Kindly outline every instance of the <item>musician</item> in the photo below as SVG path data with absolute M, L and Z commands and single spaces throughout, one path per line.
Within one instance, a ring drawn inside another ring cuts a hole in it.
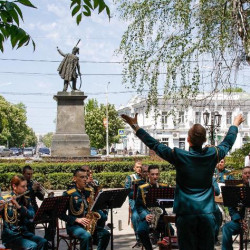
M 97 196 L 101 188 L 98 180 L 93 178 L 93 173 L 89 166 L 87 165 L 85 165 L 80 168 L 87 172 L 88 177 L 87 182 L 87 184 L 88 186 L 93 188 L 95 193 L 95 197 Z M 99 228 L 104 228 L 107 220 L 108 218 L 108 210 L 106 209 L 102 209 L 104 210 L 100 210 L 96 211 L 100 214 L 101 218 L 97 221 L 97 223 L 96 227 Z M 94 239 L 97 239 L 97 229 L 95 232 Z M 96 243 L 95 241 L 94 243 Z
M 8 248 L 14 250 L 27 249 L 32 250 L 45 249 L 47 246 L 47 240 L 38 236 L 34 235 L 33 233 L 29 232 L 26 225 L 34 217 L 35 213 L 33 208 L 29 197 L 24 194 L 27 190 L 27 183 L 26 179 L 22 176 L 14 176 L 11 180 L 11 185 L 12 191 L 8 198 L 13 198 L 9 202 L 2 206 L 3 208 L 1 213 L 3 220 L 3 225 L 2 240 L 4 245 Z M 3 198 L 1 197 L 1 203 L 3 202 Z M 22 196 L 18 198 L 21 194 Z
M 216 166 L 216 167 L 214 175 L 216 179 L 217 182 L 220 183 L 225 183 L 225 180 L 232 180 L 233 178 L 230 174 L 229 175 L 230 171 L 226 169 L 225 168 L 225 158 L 223 159 L 221 159 L 219 163 Z
M 234 121 L 234 126 L 231 126 L 226 136 L 220 145 L 213 147 L 208 147 L 202 148 L 203 143 L 206 141 L 206 131 L 204 127 L 199 124 L 195 124 L 189 129 L 187 141 L 190 147 L 189 151 L 177 148 L 171 148 L 161 143 L 149 135 L 146 131 L 138 126 L 136 113 L 135 117 L 130 117 L 122 114 L 122 118 L 136 131 L 136 135 L 151 149 L 155 151 L 158 155 L 172 164 L 176 167 L 176 185 L 174 207 L 174 212 L 177 216 L 176 222 L 178 237 L 179 249 L 192 250 L 200 249 L 207 250 L 214 250 L 214 242 L 215 238 L 214 234 L 215 220 L 214 216 L 215 208 L 214 195 L 212 185 L 212 178 L 216 164 L 220 160 L 224 158 L 233 145 L 236 139 L 238 131 L 238 127 L 244 120 L 241 114 L 236 117 Z
M 244 220 L 245 209 L 244 208 L 239 212 L 236 207 L 234 208 L 229 206 L 228 210 L 231 217 L 231 221 L 225 224 L 222 228 L 222 250 L 233 250 L 233 245 L 232 236 L 240 233 L 240 229 L 242 224 L 244 230 L 247 226 Z M 242 177 L 243 185 L 249 187 L 250 173 L 250 166 L 246 166 L 242 171 Z
M 80 250 L 86 250 L 90 249 L 90 245 L 91 235 L 85 228 L 90 222 L 86 217 L 88 210 L 89 203 L 88 199 L 92 196 L 93 189 L 87 187 L 87 181 L 88 177 L 87 172 L 82 169 L 76 169 L 73 175 L 73 179 L 75 183 L 75 187 L 63 193 L 64 196 L 70 196 L 70 200 L 68 210 L 68 216 L 65 212 L 60 218 L 66 221 L 66 225 L 67 233 L 76 237 L 80 240 Z M 108 231 L 101 227 L 97 227 L 96 232 L 98 244 L 98 250 L 105 250 L 107 247 L 109 242 L 110 234 Z
M 87 184 L 88 185 L 96 189 L 98 186 L 99 188 L 99 182 L 98 180 L 93 178 L 93 173 L 91 169 L 90 171 L 90 167 L 88 165 L 84 165 L 80 168 L 87 172 L 88 177 Z
M 166 184 L 158 183 L 160 173 L 159 172 L 159 167 L 157 166 L 149 166 L 148 169 L 148 176 L 149 182 L 143 185 L 139 186 L 135 206 L 140 218 L 137 231 L 139 237 L 142 243 L 146 250 L 151 250 L 152 246 L 149 235 L 150 231 L 150 227 L 149 226 L 153 218 L 153 216 L 146 206 L 146 194 L 152 186 L 153 187 L 163 188 L 169 186 Z M 159 236 L 160 231 L 164 231 L 164 223 L 161 216 L 156 229 L 157 236 Z
M 215 244 L 216 246 L 220 246 L 220 242 L 218 238 L 219 232 L 219 230 L 222 224 L 222 213 L 219 208 L 218 204 L 215 204 L 216 208 L 214 214 L 216 220 L 215 231 Z M 219 196 L 220 194 L 220 189 L 217 182 L 215 178 L 213 176 L 213 184 L 214 192 L 215 196 Z
M 42 190 L 39 183 L 35 183 L 32 179 L 33 175 L 33 169 L 28 165 L 24 166 L 24 167 L 22 172 L 24 177 L 27 182 L 27 189 L 30 191 L 28 195 L 30 197 L 31 201 L 31 203 L 36 213 L 38 209 L 37 201 L 36 200 L 36 196 L 40 201 L 44 200 L 45 193 Z
M 142 162 L 140 161 L 136 161 L 133 168 L 134 172 L 134 173 L 126 177 L 125 184 L 125 186 L 124 187 L 131 190 L 129 194 L 128 193 L 129 201 L 129 210 L 131 213 L 131 220 L 136 238 L 136 242 L 132 248 L 140 247 L 141 245 L 141 241 L 140 243 L 139 238 L 136 232 L 137 232 L 137 228 L 139 220 L 139 217 L 135 208 L 134 192 L 133 187 L 133 182 L 136 180 L 141 180 L 141 172 Z

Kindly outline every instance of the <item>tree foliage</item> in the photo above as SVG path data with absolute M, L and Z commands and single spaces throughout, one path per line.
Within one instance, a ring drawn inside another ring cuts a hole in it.
M 0 95 L 0 145 L 5 145 L 9 144 L 10 147 L 16 146 L 21 147 L 25 142 L 25 146 L 34 146 L 36 143 L 36 137 L 32 129 L 27 126 L 26 121 L 27 121 L 26 114 L 25 106 L 22 104 L 18 104 L 14 105 L 8 102 L 2 97 Z
M 19 6 L 25 6 L 33 8 L 35 8 L 35 6 L 28 0 L 23 0 L 7 1 L 4 0 L 0 1 L 0 49 L 3 53 L 4 49 L 3 42 L 9 39 L 10 39 L 11 44 L 12 48 L 19 48 L 23 46 L 27 46 L 31 41 L 33 45 L 34 50 L 35 48 L 35 44 L 34 42 L 28 33 L 21 28 L 20 27 L 20 20 L 24 21 L 22 12 Z
M 52 132 L 50 132 L 46 134 L 41 138 L 41 140 L 44 144 L 46 147 L 50 148 L 51 146 L 53 135 L 55 133 Z
M 90 142 L 91 146 L 100 149 L 104 148 L 106 145 L 106 129 L 103 123 L 103 119 L 106 118 L 106 106 L 102 104 L 98 105 L 97 101 L 93 99 L 90 99 L 87 104 L 86 107 L 85 122 L 86 132 L 90 138 Z M 109 135 L 109 146 L 110 144 L 119 142 L 118 131 L 118 129 L 120 129 L 124 128 L 123 122 L 115 109 L 114 105 L 109 104 L 108 107 Z
M 244 144 L 240 149 L 236 149 L 227 159 L 226 163 L 229 165 L 233 166 L 234 169 L 242 169 L 244 167 L 244 163 L 245 157 L 249 154 L 250 150 L 250 139 L 249 137 L 248 143 Z
M 4 0 L 0 0 L 0 49 L 3 53 L 4 49 L 4 42 L 9 39 L 11 43 L 12 48 L 19 48 L 23 46 L 27 46 L 31 41 L 35 51 L 35 43 L 29 34 L 24 30 L 20 26 L 20 21 L 24 21 L 22 11 L 20 7 L 27 6 L 25 7 L 36 8 L 29 0 L 12 0 L 8 1 Z M 76 15 L 76 22 L 78 26 L 82 19 L 82 16 L 90 16 L 92 12 L 96 9 L 98 9 L 98 14 L 105 10 L 110 19 L 110 11 L 104 0 L 69 0 L 71 4 L 70 7 L 72 10 L 72 17 Z
M 124 68 L 123 73 L 124 73 L 123 82 L 131 84 L 136 89 L 140 92 L 146 88 L 149 88 L 148 101 L 148 105 L 157 105 L 159 90 L 159 82 L 163 84 L 162 93 L 165 98 L 172 99 L 174 104 L 178 102 L 184 103 L 196 96 L 198 92 L 207 88 L 211 88 L 212 93 L 226 87 L 231 87 L 232 83 L 231 73 L 233 67 L 238 67 L 244 58 L 250 63 L 250 33 L 249 29 L 250 17 L 249 19 L 250 9 L 247 0 L 146 0 L 133 1 L 132 0 L 115 0 L 121 19 L 130 21 L 128 27 L 123 36 L 119 48 L 117 52 L 123 55 Z M 201 61 L 205 62 L 210 61 L 210 67 L 213 66 L 211 74 L 203 76 L 202 65 Z
M 110 18 L 110 12 L 109 8 L 106 4 L 104 0 L 71 0 L 71 4 L 70 8 L 72 9 L 72 16 L 75 16 L 76 14 L 76 24 L 77 22 L 78 26 L 81 21 L 83 16 L 91 16 L 91 12 L 95 10 L 96 9 L 98 9 L 98 13 L 99 15 L 102 11 L 106 10 L 106 12 L 109 18 Z

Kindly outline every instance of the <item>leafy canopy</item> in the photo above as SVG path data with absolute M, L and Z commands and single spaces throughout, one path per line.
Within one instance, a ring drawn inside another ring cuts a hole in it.
M 145 89 L 149 89 L 148 100 L 149 106 L 157 105 L 159 92 L 167 99 L 173 99 L 173 104 L 181 102 L 185 105 L 191 99 L 196 96 L 198 92 L 209 90 L 213 93 L 232 86 L 232 69 L 237 67 L 246 60 L 250 63 L 250 35 L 249 31 L 250 15 L 250 6 L 246 4 L 248 0 L 149 0 L 116 0 L 117 9 L 121 18 L 129 23 L 128 27 L 123 36 L 117 53 L 123 55 L 124 69 L 123 83 L 130 84 L 141 93 Z M 213 68 L 210 73 L 205 76 L 201 61 Z
M 0 95 L 0 145 L 5 145 L 9 144 L 10 147 L 21 147 L 24 143 L 26 147 L 27 146 L 33 146 L 37 143 L 37 139 L 33 130 L 27 126 L 26 121 L 27 121 L 26 112 L 26 108 L 22 103 L 14 105 L 8 102 Z
M 98 104 L 97 100 L 93 99 L 90 99 L 86 105 L 85 124 L 86 132 L 88 135 L 90 139 L 90 145 L 93 147 L 100 149 L 104 148 L 106 145 L 106 129 L 103 123 L 104 118 L 106 118 L 106 106 L 102 104 Z M 108 107 L 109 135 L 109 146 L 113 143 L 119 143 L 118 130 L 124 128 L 124 126 L 123 122 L 115 109 L 114 105 L 109 104 Z

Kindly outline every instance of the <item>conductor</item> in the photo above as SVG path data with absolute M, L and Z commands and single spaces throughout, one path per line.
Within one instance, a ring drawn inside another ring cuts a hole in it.
M 137 113 L 134 118 L 123 114 L 122 117 L 135 131 L 137 136 L 144 144 L 157 153 L 160 157 L 174 165 L 176 169 L 176 185 L 174 205 L 173 210 L 177 217 L 176 222 L 179 246 L 179 250 L 214 250 L 215 233 L 214 230 L 216 223 L 214 213 L 216 210 L 214 199 L 214 195 L 212 183 L 212 179 L 216 164 L 225 157 L 228 152 L 232 147 L 236 139 L 238 131 L 238 127 L 243 121 L 243 117 L 240 113 L 234 120 L 233 126 L 230 127 L 227 134 L 222 142 L 218 146 L 214 146 L 202 148 L 203 143 L 206 141 L 206 130 L 201 124 L 195 124 L 189 129 L 188 134 L 189 152 L 179 148 L 171 148 L 159 142 L 148 134 L 144 129 L 140 128 L 137 122 Z

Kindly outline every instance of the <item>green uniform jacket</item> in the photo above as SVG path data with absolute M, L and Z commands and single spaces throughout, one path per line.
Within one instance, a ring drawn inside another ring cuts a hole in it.
M 134 208 L 135 202 L 133 198 L 134 198 L 133 182 L 137 180 L 140 180 L 140 176 L 138 174 L 134 173 L 135 174 L 132 174 L 126 177 L 126 179 L 124 187 L 125 189 L 129 189 L 131 190 L 129 194 L 128 193 L 129 200 L 129 204 L 132 210 Z
M 147 183 L 146 184 L 140 185 L 138 189 L 137 197 L 135 206 L 139 215 L 141 220 L 144 220 L 147 215 L 151 213 L 150 212 L 146 206 L 146 196 L 148 191 L 152 186 L 151 184 Z M 167 184 L 163 184 L 159 183 L 159 188 L 164 188 L 168 186 Z
M 8 203 L 7 210 L 7 211 L 5 211 L 5 207 L 1 212 L 1 215 L 3 219 L 3 226 L 2 239 L 5 244 L 17 239 L 17 238 L 21 237 L 27 232 L 28 232 L 27 226 L 34 217 L 35 213 L 30 201 L 29 197 L 25 196 L 21 197 L 19 198 L 21 199 L 17 199 L 18 202 L 21 207 L 20 209 L 17 209 L 17 220 L 15 224 L 6 222 L 5 213 L 6 212 L 7 212 L 8 216 L 12 217 L 13 215 L 13 209 L 12 202 Z M 14 195 L 13 191 L 10 196 Z M 1 198 L 0 196 L 0 200 L 3 200 L 2 196 Z
M 140 128 L 136 133 L 136 134 L 149 148 L 153 150 L 162 158 L 168 161 L 176 167 L 176 185 L 174 205 L 174 212 L 178 215 L 205 214 L 215 212 L 214 194 L 212 184 L 212 179 L 215 167 L 219 160 L 224 158 L 233 145 L 237 137 L 238 129 L 236 126 L 231 126 L 224 140 L 217 147 L 190 147 L 189 152 L 178 148 L 172 148 L 160 143 L 148 134 L 147 132 Z
M 88 205 L 87 198 L 90 196 L 91 192 L 92 189 L 86 187 L 83 191 L 78 190 L 76 187 L 64 192 L 63 195 L 64 196 L 70 196 L 70 198 L 68 210 L 68 216 L 66 213 L 61 216 L 61 219 L 67 222 L 67 227 L 74 225 L 76 219 L 79 218 L 84 218 L 87 213 L 88 209 Z M 77 214 L 80 209 L 83 208 L 81 213 Z

